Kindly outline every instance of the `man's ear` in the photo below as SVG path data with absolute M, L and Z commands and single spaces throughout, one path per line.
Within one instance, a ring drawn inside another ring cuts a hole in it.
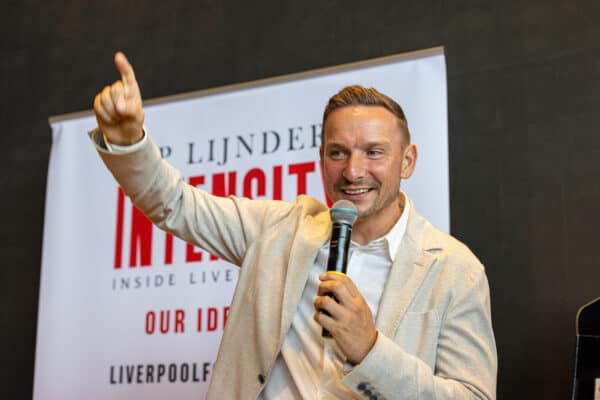
M 404 149 L 402 157 L 401 176 L 402 179 L 407 179 L 413 174 L 415 167 L 418 155 L 417 148 L 415 144 L 410 144 Z

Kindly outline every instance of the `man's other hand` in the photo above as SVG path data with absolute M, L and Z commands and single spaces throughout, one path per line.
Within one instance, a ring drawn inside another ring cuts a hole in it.
M 143 127 L 144 115 L 140 90 L 132 67 L 122 52 L 117 52 L 114 59 L 116 67 L 121 75 L 121 79 L 106 87 L 94 98 L 94 110 L 99 127 L 109 142 L 118 145 L 130 145 L 139 141 L 143 136 Z

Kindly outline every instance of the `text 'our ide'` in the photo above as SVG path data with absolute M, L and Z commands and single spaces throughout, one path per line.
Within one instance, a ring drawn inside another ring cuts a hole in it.
M 145 315 L 144 328 L 146 335 L 153 335 L 181 334 L 187 331 L 199 333 L 222 331 L 227 321 L 230 306 L 222 307 L 208 307 L 198 308 L 194 311 L 186 313 L 186 310 L 182 309 L 152 310 L 147 311 Z

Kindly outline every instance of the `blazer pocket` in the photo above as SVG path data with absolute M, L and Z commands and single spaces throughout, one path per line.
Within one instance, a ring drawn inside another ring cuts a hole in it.
M 406 312 L 403 317 L 399 325 L 395 335 L 395 341 L 400 344 L 403 350 L 420 358 L 433 368 L 435 367 L 436 352 L 441 323 L 441 316 L 436 309 L 423 312 Z

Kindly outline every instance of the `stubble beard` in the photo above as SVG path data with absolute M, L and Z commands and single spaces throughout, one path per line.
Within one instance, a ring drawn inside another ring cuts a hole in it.
M 368 209 L 361 211 L 359 208 L 358 215 L 358 220 L 363 220 L 370 217 L 387 208 L 398 199 L 397 193 L 384 198 L 381 197 L 381 185 L 378 183 L 374 184 L 368 184 L 367 186 L 371 187 L 371 194 L 377 195 Z M 342 195 L 336 200 L 345 199 L 342 187 L 346 187 L 350 185 L 364 185 L 364 182 L 347 182 L 347 181 L 342 184 L 338 184 L 334 186 L 334 193 L 338 193 Z
M 386 198 L 376 197 L 375 199 L 369 208 L 363 211 L 359 211 L 359 217 L 358 215 L 359 220 L 363 220 L 372 216 L 386 209 L 397 200 L 397 196 L 391 196 Z M 379 187 L 373 189 L 374 191 L 378 191 Z

